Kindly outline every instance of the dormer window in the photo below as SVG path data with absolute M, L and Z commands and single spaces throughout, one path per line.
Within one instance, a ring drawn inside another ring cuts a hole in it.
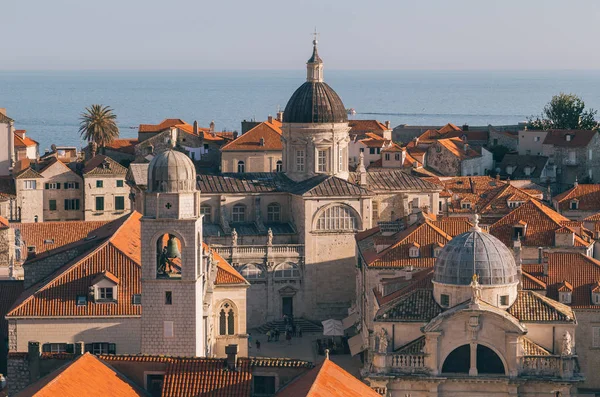
M 91 290 L 93 290 L 93 294 L 95 302 L 113 302 L 117 300 L 117 288 L 119 283 L 119 279 L 115 275 L 108 271 L 104 271 L 104 272 L 100 274 L 93 280 Z
M 526 176 L 529 176 L 531 174 L 532 170 L 530 166 L 526 166 L 525 168 L 524 166 L 524 172 Z
M 565 134 L 565 139 L 568 143 L 569 142 L 572 140 L 572 135 L 568 134 L 566 136 Z
M 600 292 L 592 292 L 592 304 L 595 305 L 600 305 Z
M 519 207 L 519 206 L 524 203 L 520 201 L 507 201 L 509 208 L 513 209 Z
M 570 201 L 569 205 L 569 209 L 572 210 L 578 210 L 579 200 L 575 199 L 574 199 Z
M 514 170 L 512 166 L 507 166 L 506 168 L 506 172 L 509 176 L 510 175 L 512 174 Z
M 77 306 L 83 306 L 87 305 L 87 296 L 83 295 L 78 295 L 76 298 L 76 302 Z
M 516 225 L 514 226 L 513 227 L 513 239 L 515 240 L 519 240 L 523 238 L 525 234 L 525 226 L 523 225 Z
M 440 244 L 438 243 L 434 245 L 433 252 L 433 257 L 436 258 L 438 257 L 440 253 L 443 248 L 444 247 Z
M 417 243 L 413 243 L 413 244 L 409 249 L 409 257 L 412 258 L 418 258 L 420 255 L 420 245 Z
M 571 304 L 572 300 L 572 294 L 573 288 L 571 284 L 567 281 L 565 280 L 560 284 L 558 288 L 559 296 L 559 302 L 565 304 Z
M 461 204 L 461 208 L 464 209 L 471 209 L 471 203 L 467 201 L 463 201 Z

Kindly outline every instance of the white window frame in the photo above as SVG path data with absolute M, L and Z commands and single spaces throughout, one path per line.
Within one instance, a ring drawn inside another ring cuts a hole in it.
M 232 211 L 232 222 L 235 223 L 245 222 L 246 220 L 246 206 L 242 204 L 237 204 L 233 206 Z
M 297 279 L 301 277 L 300 269 L 296 264 L 289 262 L 285 262 L 278 265 L 274 270 L 273 275 L 274 279 Z
M 241 160 L 237 162 L 237 173 L 245 173 L 245 162 Z
M 279 159 L 276 163 L 276 172 L 283 172 L 283 162 L 280 160 Z
M 317 172 L 325 173 L 328 172 L 328 150 L 326 149 L 318 149 L 317 152 Z
M 461 204 L 461 208 L 464 209 L 471 209 L 471 203 L 469 202 L 464 202 L 462 203 Z
M 240 273 L 248 280 L 258 280 L 265 279 L 265 272 L 263 268 L 257 264 L 251 263 L 245 265 L 240 269 Z
M 115 294 L 114 287 L 99 287 L 97 288 L 98 298 L 96 299 L 103 300 L 115 300 Z
M 418 258 L 420 253 L 420 249 L 419 248 L 415 246 L 411 246 L 409 249 L 409 257 L 412 258 Z
M 305 151 L 303 150 L 296 150 L 296 171 L 299 172 L 304 172 L 305 170 Z
M 24 190 L 35 190 L 37 187 L 37 181 L 35 180 L 24 180 L 23 186 Z
M 343 149 L 341 148 L 339 148 L 339 154 L 338 159 L 339 157 L 338 171 L 342 171 L 344 170 L 343 163 L 344 165 L 343 153 Z
M 316 229 L 319 231 L 353 231 L 357 230 L 359 226 L 357 218 L 351 209 L 342 205 L 332 205 L 323 210 L 319 215 L 316 225 Z
M 212 208 L 210 205 L 206 204 L 201 204 L 200 209 L 200 214 L 203 215 L 204 215 L 203 221 L 207 223 L 211 223 L 212 219 Z
M 572 299 L 572 293 L 570 292 L 559 292 L 559 302 L 565 304 L 570 304 Z
M 270 222 L 280 222 L 281 220 L 281 205 L 278 203 L 270 203 L 267 207 L 267 221 Z

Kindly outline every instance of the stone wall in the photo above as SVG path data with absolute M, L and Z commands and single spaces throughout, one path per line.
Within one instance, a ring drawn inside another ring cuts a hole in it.
M 238 162 L 243 160 L 245 168 L 245 172 L 277 172 L 277 162 L 282 160 L 282 151 L 258 151 L 225 151 L 221 153 L 221 172 L 229 172 L 238 173 Z
M 20 391 L 27 387 L 31 382 L 28 357 L 27 353 L 10 353 L 8 359 L 7 375 L 8 395 L 13 396 Z
M 436 141 L 427 151 L 427 165 L 444 176 L 461 176 L 461 162 L 459 158 L 443 146 Z
M 493 128 L 490 128 L 489 135 L 488 147 L 501 146 L 505 147 L 513 151 L 517 150 L 519 141 L 518 136 L 514 135 L 514 136 L 507 133 L 498 131 Z
M 39 182 L 44 184 L 43 206 L 44 216 L 44 221 L 53 221 L 82 220 L 84 204 L 83 197 L 83 179 L 77 174 L 72 171 L 61 162 L 57 161 L 43 171 L 44 180 Z M 65 210 L 64 199 L 78 199 L 80 203 L 80 210 Z M 68 189 L 64 186 L 66 182 L 76 182 L 80 188 Z M 60 189 L 46 189 L 45 184 L 55 183 L 60 184 Z M 50 211 L 50 200 L 55 200 L 56 204 L 56 210 Z
M 86 221 L 98 221 L 113 220 L 131 212 L 131 201 L 128 197 L 132 190 L 125 182 L 126 173 L 120 175 L 88 176 L 84 177 L 84 193 L 85 197 L 84 202 L 84 216 Z M 124 210 L 117 210 L 115 207 L 115 197 L 123 197 L 124 205 Z M 96 197 L 104 197 L 104 210 L 96 210 Z M 103 187 L 97 187 L 97 181 L 102 181 Z M 117 181 L 124 181 L 121 187 L 117 187 Z
M 37 221 L 40 222 L 44 221 L 43 207 L 44 201 L 43 197 L 44 193 L 44 183 L 43 178 L 30 179 L 22 178 L 15 179 L 17 202 L 17 207 L 20 208 L 21 222 L 25 223 L 29 223 Z M 36 189 L 25 189 L 25 181 L 29 181 L 34 179 L 36 182 Z
M 578 356 L 578 360 L 581 370 L 585 377 L 585 381 L 578 387 L 589 389 L 600 389 L 600 377 L 594 375 L 600 370 L 600 346 L 593 346 L 593 339 L 594 328 L 600 328 L 600 307 L 597 309 L 575 309 L 578 323 L 577 332 L 577 345 L 576 352 Z

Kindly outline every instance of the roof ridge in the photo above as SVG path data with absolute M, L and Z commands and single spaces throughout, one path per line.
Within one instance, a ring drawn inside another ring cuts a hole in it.
M 529 279 L 531 281 L 541 286 L 545 289 L 547 288 L 547 284 L 525 271 L 522 271 L 522 275 L 523 275 Z
M 320 364 L 320 369 L 319 366 L 314 367 L 313 370 L 317 370 L 317 374 L 310 387 L 305 397 L 307 397 L 311 396 L 311 393 L 316 386 L 318 381 L 321 376 L 326 364 L 329 365 L 328 363 L 332 362 L 331 361 L 328 357 L 328 355 L 326 355 L 326 357 L 324 361 Z
M 571 311 L 572 313 L 572 308 L 548 297 L 538 293 L 534 291 L 523 291 L 533 295 L 536 298 L 542 301 L 542 303 L 548 307 L 553 308 L 558 311 L 563 315 L 569 320 L 573 320 L 573 319 L 570 313 L 567 312 Z

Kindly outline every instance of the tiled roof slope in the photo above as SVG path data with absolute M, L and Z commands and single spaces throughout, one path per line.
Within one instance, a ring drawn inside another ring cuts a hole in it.
M 124 397 L 147 396 L 146 392 L 131 382 L 121 374 L 88 352 L 31 385 L 16 395 L 20 397 L 30 396 L 41 397 L 98 397 L 113 396 Z
M 0 216 L 0 230 L 5 229 L 10 227 L 10 225 L 7 219 L 3 217 Z
M 499 168 L 502 175 L 510 176 L 511 179 L 521 179 L 540 178 L 549 158 L 544 156 L 525 155 L 515 154 L 506 154 L 497 166 Z M 512 167 L 512 172 L 508 175 L 506 171 L 508 166 Z M 530 174 L 525 174 L 525 168 L 530 167 Z
M 525 337 L 523 337 L 521 341 L 522 341 L 523 351 L 524 349 L 524 355 L 541 356 L 550 355 L 550 352 L 541 346 L 537 344 L 531 340 Z
M 141 306 L 132 304 L 132 295 L 141 293 L 141 265 L 140 222 L 141 214 L 133 212 L 125 220 L 111 238 L 86 253 L 60 268 L 49 277 L 25 291 L 8 314 L 9 317 L 35 316 L 44 317 L 104 316 L 139 316 L 141 312 Z M 109 271 L 122 281 L 118 287 L 117 298 L 116 302 L 96 303 L 89 299 L 85 305 L 77 305 L 77 295 L 87 296 L 93 280 L 105 271 Z
M 575 316 L 571 308 L 554 300 L 533 291 L 519 291 L 518 296 L 514 303 L 507 311 L 522 322 L 544 323 L 553 322 L 567 322 L 571 323 L 575 321 Z
M 251 381 L 252 377 L 248 360 L 238 360 L 238 366 L 235 372 L 228 370 L 225 360 L 221 359 L 201 358 L 181 358 L 171 362 L 165 375 L 162 393 L 162 397 L 194 397 L 199 396 L 222 397 L 242 397 L 251 395 Z
M 289 189 L 290 193 L 307 197 L 315 197 L 334 196 L 338 197 L 351 196 L 369 196 L 373 193 L 361 186 L 334 176 L 324 175 L 319 175 L 298 183 Z
M 577 184 L 576 186 L 554 197 L 553 200 L 558 203 L 558 207 L 560 211 L 569 211 L 570 201 L 575 199 L 578 200 L 578 210 L 587 211 L 600 211 L 600 184 Z
M 180 119 L 165 119 L 158 124 L 140 124 L 139 127 L 138 132 L 143 133 L 157 133 L 169 128 L 170 128 L 179 124 L 187 124 L 186 122 Z
M 410 175 L 405 172 L 398 170 L 391 170 L 389 171 L 383 171 L 367 172 L 367 188 L 376 192 L 405 190 L 412 191 L 421 191 L 426 190 L 439 191 L 441 187 L 422 178 Z M 350 175 L 349 181 L 356 183 L 360 180 L 360 174 L 355 172 Z
M 490 226 L 489 232 L 501 240 L 506 246 L 512 246 L 513 240 L 513 226 L 519 223 L 526 223 L 525 237 L 521 240 L 523 245 L 528 246 L 540 246 L 547 247 L 554 246 L 555 231 L 563 227 L 563 222 L 569 222 L 569 220 L 536 200 L 531 199 L 514 210 Z M 575 240 L 576 246 L 589 246 L 590 242 L 586 242 L 580 237 L 576 235 Z
M 203 193 L 255 193 L 278 192 L 284 192 L 296 183 L 286 177 L 284 173 L 221 173 L 219 174 L 199 174 L 197 187 Z
M 221 256 L 217 252 L 212 250 L 213 257 L 217 262 L 217 275 L 215 281 L 215 285 L 240 284 L 248 284 L 245 278 L 234 268 Z M 205 243 L 203 243 L 203 247 L 205 251 L 211 248 Z
M 444 147 L 449 151 L 455 156 L 462 160 L 478 157 L 482 154 L 469 146 L 465 152 L 464 147 L 464 142 L 459 138 L 449 138 L 447 139 L 440 139 L 436 142 Z
M 282 132 L 280 128 L 273 124 L 268 122 L 262 122 L 256 126 L 221 148 L 222 151 L 283 151 L 283 146 L 281 140 L 281 136 Z M 262 139 L 263 143 L 261 146 L 261 140 Z
M 297 378 L 287 385 L 276 394 L 277 397 L 381 397 L 378 393 L 334 363 L 327 357 L 325 361 L 306 373 Z
M 559 299 L 559 289 L 564 282 L 568 283 L 572 288 L 571 304 L 569 306 L 573 308 L 583 308 L 600 310 L 600 305 L 594 305 L 592 298 L 592 289 L 595 288 L 600 280 L 600 261 L 580 253 L 564 252 L 555 252 L 547 254 L 548 275 L 544 277 L 542 264 L 523 264 L 523 275 L 528 275 L 538 281 L 539 284 L 546 285 L 546 296 L 555 300 Z M 524 288 L 528 287 L 524 283 Z
M 443 311 L 434 299 L 432 289 L 416 289 L 382 306 L 378 311 L 375 318 L 376 321 L 391 322 L 399 321 L 402 322 L 429 322 Z
M 21 148 L 32 147 L 38 145 L 38 142 L 26 136 L 24 137 L 26 138 L 21 138 L 17 133 L 17 131 L 14 132 L 14 147 L 17 148 Z M 17 130 L 21 131 L 25 132 L 24 130 Z
M 398 354 L 418 355 L 424 353 L 425 341 L 425 336 L 422 336 L 398 348 L 394 352 Z
M 139 142 L 139 140 L 135 138 L 129 139 L 116 139 L 105 145 L 105 147 L 109 149 L 127 154 L 135 155 L 135 147 Z
M 597 134 L 597 131 L 585 130 L 549 130 L 543 143 L 542 144 L 565 147 L 586 147 Z M 571 136 L 570 140 L 566 139 L 567 134 Z
M 376 120 L 349 120 L 348 125 L 349 123 L 350 128 L 349 135 L 357 135 L 361 136 L 369 133 L 373 133 L 380 136 L 383 136 L 383 132 L 387 130 L 386 126 L 380 122 Z
M 85 239 L 94 235 L 94 231 L 107 224 L 109 221 L 66 221 L 64 222 L 21 223 L 14 223 L 10 225 L 15 231 L 19 229 L 21 237 L 22 245 L 25 247 L 35 246 L 36 250 L 36 255 Z
M 85 166 L 83 170 L 83 174 L 87 176 L 90 175 L 123 175 L 123 176 L 127 173 L 127 169 L 114 160 L 107 156 L 103 155 L 97 155 L 88 161 Z M 102 167 L 105 162 L 110 166 L 107 167 Z

